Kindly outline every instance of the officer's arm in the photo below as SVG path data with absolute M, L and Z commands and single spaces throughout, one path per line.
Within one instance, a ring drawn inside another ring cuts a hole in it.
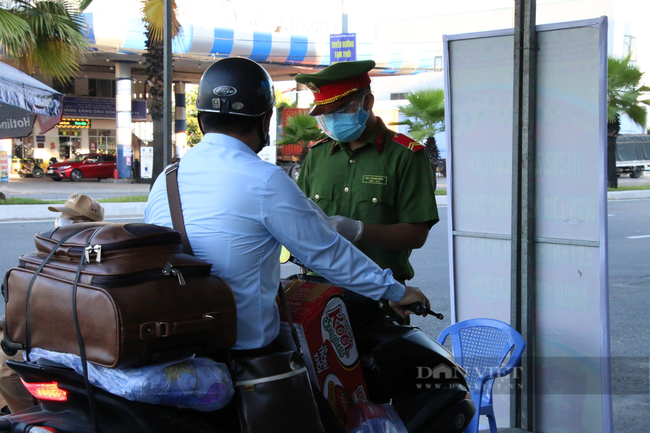
M 363 229 L 363 233 L 359 241 L 375 246 L 386 249 L 400 250 L 405 249 L 417 249 L 422 247 L 426 242 L 430 228 L 433 224 L 433 220 L 429 222 L 415 223 L 401 223 L 386 225 L 364 223 Z

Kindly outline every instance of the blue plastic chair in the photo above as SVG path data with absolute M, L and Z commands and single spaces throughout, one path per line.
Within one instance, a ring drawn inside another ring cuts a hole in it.
M 510 374 L 518 364 L 525 347 L 525 341 L 519 333 L 509 325 L 498 320 L 481 318 L 462 321 L 448 327 L 443 330 L 438 338 L 439 344 L 444 344 L 447 337 L 451 338 L 452 349 L 455 361 L 467 371 L 467 381 L 472 399 L 477 409 L 474 417 L 466 429 L 464 433 L 477 433 L 480 415 L 487 415 L 491 433 L 497 433 L 496 422 L 493 409 L 492 390 L 494 379 Z M 513 350 L 506 364 L 503 366 L 506 356 Z

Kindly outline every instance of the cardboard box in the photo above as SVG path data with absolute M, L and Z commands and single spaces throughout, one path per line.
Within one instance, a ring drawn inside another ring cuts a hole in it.
M 350 408 L 354 403 L 367 401 L 367 391 L 358 352 L 346 307 L 343 301 L 342 289 L 336 286 L 293 280 L 282 282 L 291 314 L 298 333 L 312 382 L 316 384 L 326 398 L 340 422 L 344 425 Z M 282 315 L 282 320 L 280 334 L 282 341 L 290 347 L 294 347 L 288 324 Z

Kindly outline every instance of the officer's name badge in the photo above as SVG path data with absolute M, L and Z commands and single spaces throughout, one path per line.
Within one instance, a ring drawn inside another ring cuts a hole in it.
M 371 184 L 377 184 L 386 185 L 387 183 L 387 177 L 385 176 L 371 175 L 364 175 L 362 179 L 362 183 Z

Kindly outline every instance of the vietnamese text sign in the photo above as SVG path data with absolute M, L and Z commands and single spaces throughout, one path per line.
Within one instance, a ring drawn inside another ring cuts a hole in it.
M 86 129 L 90 128 L 90 119 L 68 118 L 62 118 L 60 122 L 55 126 L 58 128 L 69 128 Z
M 356 33 L 345 33 L 343 34 L 334 34 L 330 35 L 330 64 L 348 61 L 356 61 L 357 46 L 356 45 Z
M 0 182 L 9 182 L 9 166 L 8 153 L 5 151 L 0 151 Z
M 611 432 L 612 426 L 607 317 L 608 303 L 606 217 L 606 18 L 538 27 L 535 181 L 535 240 L 536 334 L 534 343 L 536 430 L 562 432 Z M 455 321 L 487 316 L 509 323 L 511 308 L 511 247 L 512 205 L 513 31 L 446 37 L 447 62 L 446 98 L 447 134 L 451 178 L 448 183 L 451 240 L 450 253 L 453 312 Z M 508 395 L 497 395 L 495 407 L 509 407 Z M 497 410 L 497 420 L 505 427 L 509 413 Z
M 91 118 L 116 119 L 116 100 L 113 98 L 98 98 L 66 97 L 64 101 L 63 114 L 65 118 Z M 142 120 L 146 119 L 146 101 L 141 101 L 137 100 L 132 102 L 132 118 Z

